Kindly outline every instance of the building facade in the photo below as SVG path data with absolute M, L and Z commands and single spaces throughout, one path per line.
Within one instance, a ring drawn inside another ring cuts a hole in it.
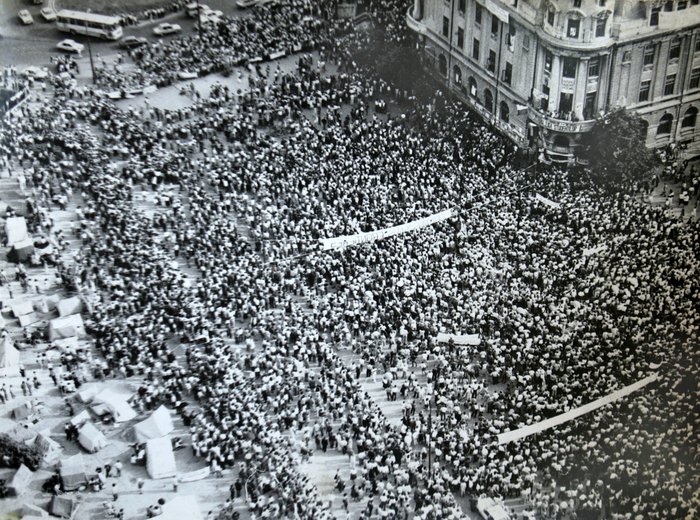
M 661 147 L 671 143 L 687 144 L 689 150 L 700 150 L 698 119 L 700 101 L 700 0 L 641 1 L 637 0 L 415 0 L 407 15 L 407 24 L 417 35 L 424 66 L 486 119 L 521 146 L 539 148 L 553 162 L 572 163 L 582 134 L 590 130 L 598 117 L 622 105 L 638 113 L 646 123 L 646 142 L 648 147 Z

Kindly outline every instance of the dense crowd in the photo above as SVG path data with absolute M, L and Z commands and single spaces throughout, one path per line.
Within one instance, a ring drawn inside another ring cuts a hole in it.
M 67 91 L 57 90 L 55 98 L 2 128 L 2 144 L 8 161 L 18 160 L 31 187 L 38 224 L 48 219 L 41 209 L 78 190 L 86 200 L 74 232 L 84 243 L 78 258 L 59 260 L 59 271 L 82 292 L 101 295 L 87 324 L 112 373 L 147 375 L 138 393 L 139 406 L 147 410 L 162 402 L 177 408 L 191 425 L 193 451 L 217 473 L 224 467 L 237 470 L 232 493 L 244 493 L 257 517 L 325 518 L 331 513 L 295 466 L 314 450 L 338 450 L 350 457 L 351 480 L 337 476 L 338 489 L 366 505 L 361 517 L 446 519 L 460 517 L 452 494 L 527 496 L 543 517 L 605 510 L 611 518 L 687 518 L 698 512 L 697 352 L 692 349 L 698 337 L 698 223 L 677 221 L 663 208 L 653 208 L 634 192 L 609 195 L 558 170 L 539 167 L 522 171 L 513 166 L 514 147 L 458 105 L 437 98 L 429 109 L 355 68 L 344 52 L 329 48 L 321 60 L 337 59 L 337 73 L 323 73 L 321 63 L 302 55 L 293 74 L 258 66 L 244 93 L 218 85 L 187 109 L 123 111 L 89 91 L 66 106 Z M 551 431 L 499 447 L 496 435 L 568 411 L 653 374 L 661 377 L 641 391 Z M 460 216 L 419 231 L 337 251 L 321 251 L 317 240 L 383 228 L 419 219 L 455 207 Z M 137 59 L 148 72 L 162 75 L 187 66 L 197 40 L 184 39 Z M 240 23 L 239 32 L 210 32 L 204 63 L 216 63 L 219 50 L 242 47 L 259 54 L 258 28 Z M 382 377 L 389 398 L 404 400 L 402 423 L 393 427 L 361 387 L 362 377 Z M 294 45 L 285 30 L 311 13 L 293 8 L 261 13 L 266 27 L 287 27 L 275 37 L 285 45 Z M 136 210 L 133 185 L 157 192 L 159 210 L 149 219 Z M 438 332 L 480 335 L 480 345 L 463 346 L 436 341 Z M 174 262 L 181 258 L 202 276 L 193 287 Z M 186 364 L 178 363 L 167 343 L 175 338 L 186 346 Z M 388 101 L 401 104 L 401 116 L 376 113 Z M 558 202 L 558 208 L 541 205 L 534 193 Z M 342 360 L 347 348 L 359 358 L 350 366 Z

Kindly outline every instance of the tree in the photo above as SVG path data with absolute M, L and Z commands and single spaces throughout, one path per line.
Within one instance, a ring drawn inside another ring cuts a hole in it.
M 590 132 L 583 134 L 579 151 L 579 158 L 586 162 L 596 182 L 603 185 L 620 187 L 630 185 L 637 181 L 644 180 L 653 166 L 655 159 L 653 152 L 646 147 L 645 142 L 647 127 L 645 121 L 635 114 L 629 112 L 624 108 L 619 108 L 598 119 Z
M 25 464 L 31 471 L 36 471 L 41 464 L 42 458 L 41 452 L 37 446 L 29 446 L 22 442 L 16 440 L 5 434 L 0 434 L 0 467 L 18 468 L 21 464 Z

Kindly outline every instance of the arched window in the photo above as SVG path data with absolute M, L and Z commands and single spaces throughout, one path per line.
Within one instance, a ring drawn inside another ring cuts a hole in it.
M 697 107 L 690 107 L 686 112 L 682 121 L 682 128 L 691 128 L 695 127 L 698 111 Z
M 500 116 L 501 120 L 505 122 L 509 122 L 509 108 L 508 104 L 504 101 L 503 100 L 500 104 Z
M 564 151 L 564 150 L 568 151 L 569 145 L 569 140 L 566 136 L 560 135 L 558 135 L 554 138 L 553 142 L 553 146 L 557 149 Z
M 445 56 L 446 55 L 441 54 L 439 57 L 439 71 L 441 75 L 446 76 L 447 76 L 447 60 Z
M 670 134 L 672 129 L 673 121 L 673 116 L 670 114 L 665 114 L 660 120 L 657 130 L 657 135 Z
M 490 90 L 486 89 L 484 92 L 484 103 L 485 107 L 489 112 L 493 112 L 493 96 Z
M 469 92 L 471 96 L 476 97 L 478 93 L 476 80 L 475 80 L 473 76 L 470 76 L 468 80 L 469 88 Z
M 454 76 L 454 80 L 457 85 L 461 85 L 462 83 L 462 72 L 460 68 L 456 65 L 455 65 L 453 69 Z

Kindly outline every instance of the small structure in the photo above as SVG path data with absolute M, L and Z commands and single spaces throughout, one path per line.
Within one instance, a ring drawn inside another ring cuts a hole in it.
M 33 477 L 33 473 L 26 465 L 22 464 L 7 484 L 6 487 L 11 496 L 17 497 L 23 494 L 27 489 Z
M 59 339 L 76 336 L 80 338 L 85 336 L 85 331 L 83 321 L 79 314 L 75 314 L 54 319 L 49 322 L 49 340 L 52 341 Z
M 98 451 L 108 444 L 107 440 L 103 433 L 96 428 L 91 422 L 87 422 L 80 430 L 78 440 L 82 447 L 92 454 Z
M 64 496 L 54 496 L 49 505 L 49 513 L 60 518 L 71 518 L 76 508 L 76 504 L 74 499 Z
M 52 439 L 49 435 L 42 432 L 38 434 L 33 444 L 40 450 L 45 465 L 51 465 L 59 458 L 62 451 L 61 445 Z
M 137 415 L 128 403 L 125 397 L 110 390 L 105 390 L 98 394 L 93 398 L 91 408 L 99 415 L 103 415 L 98 411 L 101 404 L 113 417 L 116 422 L 125 422 L 134 419 Z
M 12 415 L 15 420 L 22 420 L 27 418 L 36 413 L 35 405 L 33 401 L 29 401 L 17 407 L 12 411 Z
M 169 412 L 166 407 L 162 405 L 148 418 L 134 426 L 134 436 L 139 443 L 144 443 L 151 439 L 155 439 L 163 437 L 171 433 L 174 429 L 173 423 Z
M 61 460 L 59 464 L 59 473 L 64 491 L 72 491 L 78 489 L 82 486 L 86 485 L 88 481 L 88 477 L 86 473 L 82 454 L 78 453 L 77 455 Z
M 0 340 L 0 377 L 11 377 L 20 375 L 19 367 L 20 363 L 19 359 L 20 357 L 19 351 L 15 348 L 11 339 L 7 335 L 4 339 Z
M 152 479 L 158 479 L 174 477 L 177 473 L 174 454 L 171 441 L 167 436 L 162 438 L 149 440 L 146 444 L 147 472 Z
M 70 298 L 59 301 L 56 305 L 56 309 L 61 317 L 67 316 L 80 313 L 82 309 L 82 303 L 79 297 L 75 296 L 75 297 Z

